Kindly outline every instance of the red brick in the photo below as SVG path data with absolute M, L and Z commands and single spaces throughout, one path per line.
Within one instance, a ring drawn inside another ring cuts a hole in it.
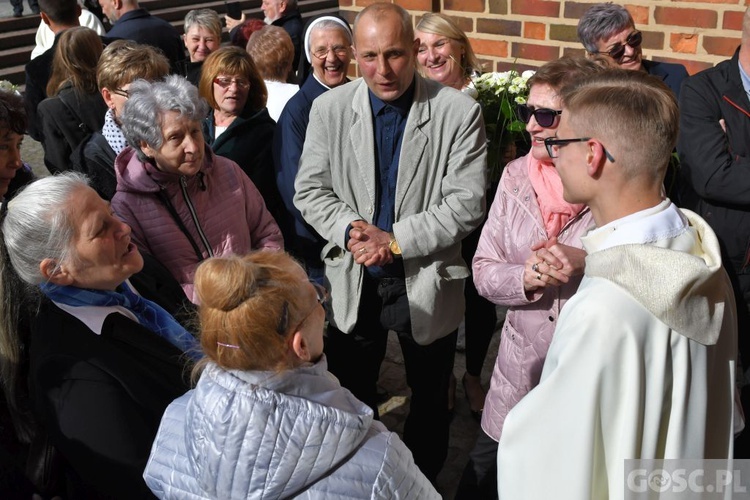
M 463 11 L 476 12 L 484 12 L 485 5 L 483 0 L 444 0 L 443 4 L 445 10 Z
M 479 18 L 477 21 L 477 33 L 484 33 L 509 36 L 521 36 L 521 21 L 510 21 L 499 19 L 493 19 Z
M 554 24 L 550 26 L 549 40 L 552 40 L 574 42 L 578 42 L 577 30 L 577 26 L 567 25 L 562 25 Z
M 380 0 L 356 0 L 356 6 L 361 7 L 366 7 L 374 3 L 376 3 Z
M 488 0 L 489 8 L 489 12 L 493 14 L 501 14 L 505 15 L 508 14 L 508 4 L 507 0 Z
M 500 41 L 481 39 L 471 38 L 470 41 L 472 47 L 477 54 L 487 55 L 497 57 L 508 57 L 508 41 Z
M 691 2 L 711 3 L 724 4 L 736 4 L 738 0 L 682 0 L 680 1 Z
M 695 54 L 697 50 L 698 35 L 694 34 L 678 33 L 674 33 L 670 35 L 670 48 L 675 52 L 682 53 Z
M 699 72 L 713 67 L 715 64 L 705 62 L 695 61 L 682 61 L 682 63 L 686 68 L 689 74 L 693 75 Z
M 657 23 L 667 25 L 706 28 L 713 28 L 717 27 L 718 15 L 715 10 L 666 7 L 656 6 L 654 13 L 654 17 Z
M 546 25 L 543 23 L 538 23 L 528 21 L 524 23 L 524 38 L 529 39 L 544 40 L 546 36 Z
M 520 73 L 527 70 L 536 70 L 539 66 L 530 65 L 512 62 L 508 62 L 498 61 L 496 71 L 501 72 L 512 70 L 514 70 Z
M 580 19 L 583 15 L 593 4 L 589 3 L 565 2 L 563 17 L 569 19 Z
M 744 15 L 744 12 L 728 11 L 723 14 L 722 28 L 727 29 L 741 31 L 742 29 L 742 23 Z
M 460 29 L 466 33 L 474 32 L 474 22 L 472 18 L 468 18 L 455 16 L 449 16 L 458 26 Z
M 495 65 L 494 61 L 488 59 L 482 58 L 478 58 L 482 72 L 490 72 L 495 71 Z
M 549 46 L 518 42 L 512 44 L 511 51 L 511 56 L 515 58 L 529 59 L 548 62 L 559 58 L 559 46 Z
M 732 56 L 740 44 L 740 38 L 725 37 L 703 36 L 703 47 L 708 54 L 730 57 Z
M 560 10 L 560 3 L 555 1 L 531 0 L 511 0 L 511 10 L 513 14 L 531 15 L 547 17 L 558 17 Z
M 643 40 L 642 44 L 645 49 L 658 50 L 662 50 L 664 47 L 664 32 L 649 32 L 643 31 Z
M 395 3 L 408 10 L 423 11 L 431 12 L 432 8 L 432 0 L 397 0 Z
M 353 25 L 354 20 L 356 16 L 358 13 L 358 11 L 348 10 L 341 10 L 340 13 L 341 17 L 345 19 L 350 25 Z
M 649 18 L 649 6 L 631 5 L 625 5 L 626 8 L 632 16 L 634 21 L 636 25 L 648 24 Z
M 585 49 L 581 48 L 564 47 L 563 50 L 563 56 L 574 57 L 585 57 L 586 55 Z

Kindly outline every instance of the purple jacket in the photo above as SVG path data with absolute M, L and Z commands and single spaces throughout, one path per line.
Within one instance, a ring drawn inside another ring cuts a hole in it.
M 524 264 L 531 254 L 530 246 L 548 239 L 538 203 L 528 175 L 528 155 L 510 163 L 505 167 L 496 196 L 483 229 L 473 261 L 474 282 L 479 294 L 496 304 L 510 306 L 502 331 L 501 342 L 483 412 L 482 428 L 492 438 L 499 441 L 504 420 L 508 413 L 539 381 L 546 356 L 562 306 L 576 292 L 582 276 L 572 279 L 561 287 L 542 289 L 529 294 L 524 291 L 523 282 Z M 558 241 L 566 245 L 582 248 L 580 239 L 594 223 L 589 209 L 585 208 L 579 215 L 568 222 L 558 236 Z
M 193 289 L 194 273 L 200 262 L 190 241 L 173 217 L 159 193 L 161 188 L 173 206 L 182 223 L 205 258 L 231 254 L 245 254 L 253 250 L 264 249 L 283 250 L 283 239 L 279 228 L 266 207 L 261 195 L 253 183 L 235 163 L 225 158 L 216 155 L 207 147 L 203 166 L 198 174 L 190 178 L 160 171 L 150 164 L 141 162 L 133 149 L 128 147 L 116 159 L 117 190 L 112 200 L 113 210 L 132 227 L 132 239 L 139 249 L 157 258 L 181 284 L 188 298 L 197 303 Z

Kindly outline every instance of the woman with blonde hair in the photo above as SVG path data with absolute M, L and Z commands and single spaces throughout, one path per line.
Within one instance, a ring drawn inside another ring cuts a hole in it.
M 107 107 L 98 91 L 96 80 L 96 72 L 97 64 L 103 50 L 102 40 L 93 30 L 83 27 L 69 28 L 61 34 L 55 49 L 51 75 L 47 88 L 48 98 L 39 104 L 37 111 L 42 130 L 41 141 L 45 152 L 44 161 L 46 167 L 52 173 L 67 170 L 70 165 L 70 157 L 73 150 L 91 133 L 101 129 Z
M 202 346 L 205 357 L 195 369 L 203 369 L 195 389 L 174 401 L 165 412 L 144 476 L 153 493 L 160 498 L 287 498 L 298 496 L 309 498 L 441 498 L 416 466 L 411 455 L 398 436 L 373 419 L 373 411 L 357 399 L 328 372 L 323 348 L 326 290 L 310 282 L 303 268 L 286 253 L 256 252 L 243 257 L 235 256 L 210 259 L 197 269 L 195 284 L 200 300 L 199 314 Z
M 477 94 L 471 80 L 472 75 L 481 71 L 481 65 L 474 53 L 467 36 L 455 22 L 447 16 L 441 13 L 429 13 L 423 16 L 415 28 L 415 37 L 420 40 L 420 44 L 417 57 L 420 73 L 425 77 L 465 92 L 476 98 Z

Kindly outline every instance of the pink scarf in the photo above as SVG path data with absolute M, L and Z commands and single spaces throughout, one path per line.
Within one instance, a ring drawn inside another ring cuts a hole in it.
M 532 187 L 536 194 L 542 217 L 548 237 L 557 237 L 567 222 L 581 211 L 585 205 L 581 204 L 570 204 L 563 199 L 563 187 L 559 174 L 552 163 L 545 163 L 535 159 L 530 152 L 528 156 L 528 174 Z

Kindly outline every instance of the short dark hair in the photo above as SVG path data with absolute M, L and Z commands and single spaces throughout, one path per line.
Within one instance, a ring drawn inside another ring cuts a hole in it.
M 23 98 L 14 92 L 0 90 L 0 129 L 9 129 L 13 132 L 20 135 L 24 135 L 27 125 L 27 118 L 25 110 Z
M 50 20 L 58 24 L 67 25 L 78 25 L 79 9 L 77 0 L 39 0 L 38 3 L 40 10 L 45 13 Z

